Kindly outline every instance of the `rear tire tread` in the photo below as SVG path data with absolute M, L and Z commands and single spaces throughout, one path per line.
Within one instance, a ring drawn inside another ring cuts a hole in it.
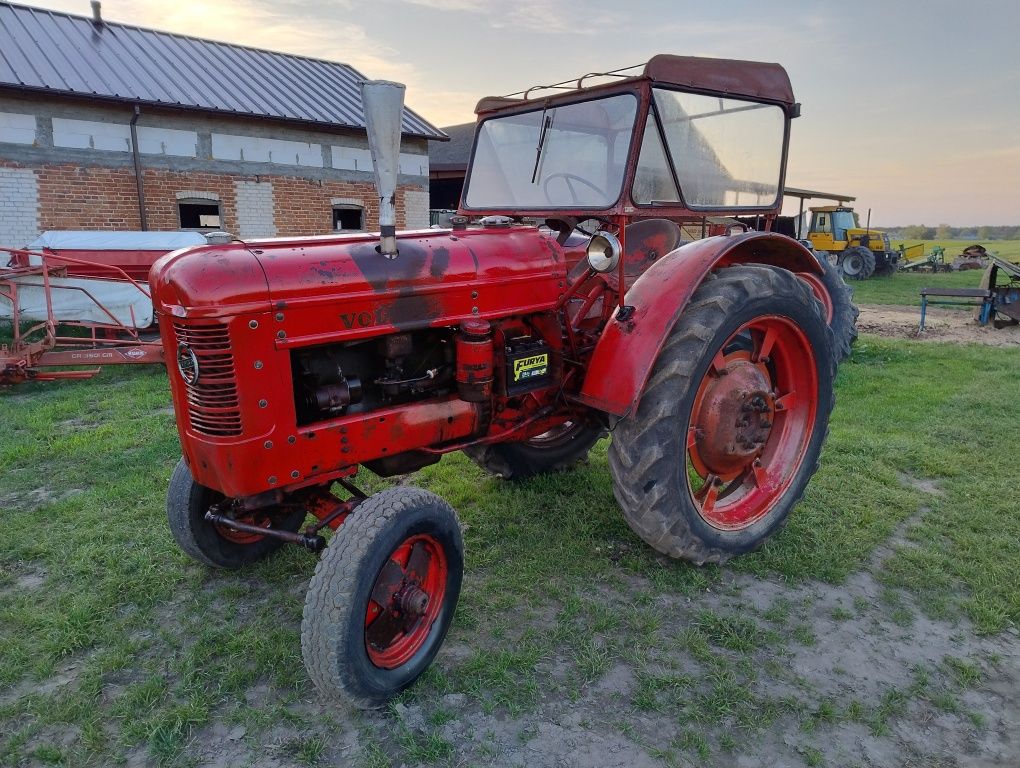
M 805 304 L 813 307 L 832 345 L 832 331 L 825 322 L 824 310 L 808 286 L 786 270 L 752 265 L 723 268 L 708 276 L 695 293 L 659 356 L 636 411 L 617 425 L 608 453 L 609 466 L 614 479 L 614 493 L 628 523 L 643 540 L 662 553 L 698 564 L 725 562 L 736 553 L 708 544 L 696 536 L 683 514 L 668 514 L 669 503 L 662 498 L 669 488 L 663 479 L 680 470 L 666 447 L 676 437 L 677 407 L 676 392 L 687 392 L 696 385 L 694 377 L 707 343 L 733 310 L 764 292 L 792 294 Z M 825 437 L 828 433 L 828 417 L 834 405 L 834 394 L 827 403 L 818 403 L 818 417 L 826 420 Z M 836 363 L 833 354 L 820 355 L 816 362 L 820 366 L 829 365 L 833 377 Z M 794 507 L 804 493 L 802 488 L 788 505 Z M 810 474 L 819 469 L 817 458 Z

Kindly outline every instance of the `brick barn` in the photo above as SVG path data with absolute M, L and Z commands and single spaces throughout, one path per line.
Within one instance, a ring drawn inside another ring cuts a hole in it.
M 377 228 L 377 205 L 359 87 L 363 75 L 343 64 L 176 35 L 102 20 L 97 4 L 92 18 L 0 2 L 0 245 L 23 246 L 44 230 L 225 230 L 242 238 L 316 234 Z M 428 143 L 447 136 L 413 112 L 405 108 L 397 199 L 398 227 L 428 227 L 429 189 Z

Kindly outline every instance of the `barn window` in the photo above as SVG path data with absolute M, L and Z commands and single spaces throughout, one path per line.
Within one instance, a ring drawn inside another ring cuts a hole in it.
M 349 204 L 335 204 L 332 209 L 333 211 L 333 229 L 337 231 L 360 231 L 364 230 L 364 209 L 360 206 Z
M 181 229 L 206 230 L 213 230 L 220 229 L 222 225 L 220 204 L 217 200 L 201 199 L 180 199 L 178 203 L 179 219 Z

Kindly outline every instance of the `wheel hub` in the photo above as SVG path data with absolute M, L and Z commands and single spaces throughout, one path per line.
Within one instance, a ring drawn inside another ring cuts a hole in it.
M 770 389 L 768 377 L 759 365 L 748 360 L 737 360 L 729 363 L 719 374 L 707 381 L 694 421 L 698 437 L 697 445 L 698 455 L 707 470 L 723 480 L 731 479 L 743 472 L 761 452 L 770 435 L 775 416 L 775 401 Z
M 402 614 L 409 616 L 418 617 L 425 613 L 429 602 L 429 596 L 416 583 L 409 583 L 395 596 L 394 605 Z

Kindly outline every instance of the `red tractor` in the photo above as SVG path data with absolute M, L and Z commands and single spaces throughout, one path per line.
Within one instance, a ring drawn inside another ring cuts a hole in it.
M 375 707 L 413 682 L 433 659 L 449 627 L 461 586 L 464 549 L 456 513 L 431 492 L 401 485 L 366 497 L 353 482 L 360 465 L 383 477 L 409 473 L 460 450 L 484 468 L 511 481 L 570 467 L 612 430 L 609 458 L 615 496 L 631 528 L 657 551 L 696 563 L 718 563 L 755 548 L 780 528 L 816 469 L 833 403 L 833 376 L 840 350 L 831 330 L 850 302 L 811 252 L 790 237 L 730 224 L 733 215 L 769 222 L 780 210 L 791 119 L 799 113 L 786 72 L 779 65 L 658 55 L 635 73 L 617 72 L 586 88 L 583 80 L 549 98 L 483 99 L 461 210 L 452 228 L 395 233 L 393 210 L 402 85 L 366 82 L 364 96 L 380 197 L 381 234 L 238 242 L 190 248 L 164 257 L 151 272 L 183 454 L 167 493 L 172 534 L 188 554 L 209 566 L 238 568 L 264 557 L 288 541 L 322 553 L 307 591 L 301 646 L 310 677 L 325 695 Z M 337 531 L 328 542 L 319 533 L 327 526 Z

